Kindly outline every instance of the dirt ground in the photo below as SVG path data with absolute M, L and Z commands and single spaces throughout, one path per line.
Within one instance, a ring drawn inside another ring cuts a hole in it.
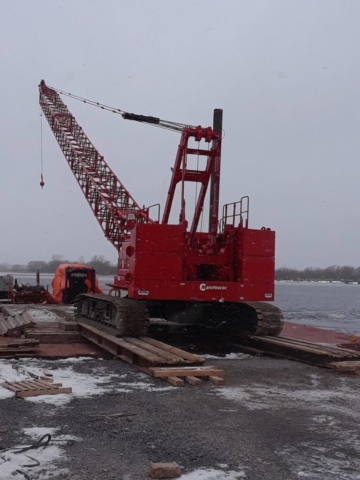
M 13 365 L 52 370 L 55 380 L 73 386 L 73 395 L 61 395 L 58 399 L 37 397 L 34 401 L 0 397 L 0 448 L 4 449 L 20 445 L 28 445 L 45 433 L 52 432 L 52 439 L 48 447 L 32 450 L 28 455 L 41 461 L 40 467 L 18 467 L 23 472 L 7 477 L 5 473 L 6 457 L 0 451 L 0 479 L 42 479 L 54 478 L 61 480 L 147 480 L 150 461 L 178 462 L 182 468 L 182 480 L 263 479 L 289 480 L 302 478 L 319 479 L 360 479 L 360 379 L 342 376 L 332 371 L 285 360 L 240 355 L 235 359 L 207 359 L 207 364 L 223 368 L 226 372 L 226 387 L 217 387 L 207 383 L 200 387 L 186 386 L 182 388 L 171 387 L 163 381 L 150 378 L 124 363 L 112 360 L 52 361 L 29 360 L 17 361 L 0 361 L 7 373 Z M 107 419 L 106 415 L 120 412 L 130 416 Z M 46 456 L 46 450 L 57 444 L 57 454 Z M 28 435 L 33 432 L 32 441 Z

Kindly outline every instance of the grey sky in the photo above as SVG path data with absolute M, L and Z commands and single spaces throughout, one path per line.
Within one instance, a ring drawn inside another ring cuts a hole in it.
M 1 97 L 0 120 L 1 169 L 0 176 L 1 220 L 0 261 L 23 263 L 37 259 L 49 260 L 54 252 L 71 259 L 100 253 L 115 263 L 116 251 L 104 237 L 83 196 L 45 120 L 43 124 L 44 172 L 45 188 L 40 190 L 40 122 L 37 85 L 42 78 L 51 86 L 126 110 L 191 124 L 211 125 L 213 108 L 223 108 L 225 134 L 222 161 L 221 204 L 237 200 L 243 195 L 250 195 L 250 226 L 256 229 L 264 225 L 277 231 L 277 266 L 295 267 L 360 264 L 360 230 L 358 213 L 360 202 L 360 141 L 359 100 L 360 2 L 356 0 L 223 0 L 144 0 L 14 1 L 2 0 L 0 20 Z M 138 124 L 63 97 L 85 132 L 139 204 L 164 203 L 179 139 L 178 134 Z

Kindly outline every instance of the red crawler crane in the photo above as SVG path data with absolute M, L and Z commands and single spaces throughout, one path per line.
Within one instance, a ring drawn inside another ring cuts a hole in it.
M 194 127 L 121 111 L 123 118 L 160 126 L 182 132 L 162 219 L 152 220 L 149 215 L 149 208 L 140 208 L 90 141 L 60 98 L 58 91 L 40 81 L 40 105 L 73 173 L 106 237 L 119 252 L 118 272 L 114 280 L 113 290 L 127 290 L 127 299 L 112 299 L 101 297 L 84 296 L 78 300 L 78 314 L 101 323 L 116 334 L 128 334 L 125 323 L 132 323 L 132 334 L 137 334 L 135 324 L 143 326 L 137 331 L 145 332 L 148 315 L 188 323 L 196 322 L 217 327 L 222 324 L 233 333 L 243 331 L 267 335 L 278 335 L 282 328 L 282 316 L 280 310 L 265 301 L 274 301 L 274 261 L 275 233 L 268 228 L 257 230 L 248 228 L 249 198 L 244 196 L 237 202 L 224 205 L 222 219 L 218 218 L 222 120 L 222 110 L 214 110 L 214 128 Z M 200 186 L 193 215 L 190 224 L 185 202 L 185 186 L 186 182 L 197 182 Z M 198 227 L 208 187 L 210 191 L 209 228 L 207 232 L 199 232 Z M 169 224 L 175 191 L 179 183 L 181 191 L 179 224 Z M 188 168 L 190 155 L 206 157 L 204 170 Z M 190 148 L 189 143 L 190 138 L 198 142 L 199 148 Z M 209 148 L 199 147 L 207 143 Z

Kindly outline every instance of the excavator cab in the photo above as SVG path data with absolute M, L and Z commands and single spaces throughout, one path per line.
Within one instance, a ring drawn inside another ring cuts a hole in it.
M 53 295 L 57 302 L 61 304 L 74 304 L 76 296 L 85 293 L 96 294 L 94 293 L 103 294 L 98 284 L 96 277 L 96 273 L 94 269 L 85 265 L 71 264 L 61 264 L 56 271 L 52 281 Z

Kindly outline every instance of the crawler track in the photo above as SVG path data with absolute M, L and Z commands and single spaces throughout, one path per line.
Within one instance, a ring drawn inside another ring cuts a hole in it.
M 250 322 L 254 324 L 255 330 L 254 334 L 261 336 L 277 336 L 281 333 L 284 324 L 283 320 L 283 316 L 281 310 L 273 305 L 263 302 L 249 302 L 244 305 L 244 315 L 249 314 L 251 318 Z
M 261 302 L 221 304 L 217 303 L 196 304 L 194 309 L 194 304 L 177 302 L 173 304 L 168 302 L 162 316 L 168 320 L 174 316 L 180 317 L 195 328 L 202 327 L 215 330 L 218 337 L 231 338 L 246 334 L 262 336 L 276 336 L 280 334 L 283 326 L 283 319 L 281 311 L 273 305 Z M 75 306 L 75 316 L 93 326 L 119 337 L 130 336 L 146 336 L 150 325 L 150 317 L 154 312 L 150 305 L 150 316 L 146 302 L 125 298 L 120 298 L 104 295 L 92 295 L 82 294 L 76 297 Z M 173 327 L 177 322 L 170 322 Z
M 146 336 L 150 323 L 148 310 L 145 303 L 140 301 L 124 298 L 118 298 L 107 295 L 92 295 L 82 294 L 77 296 L 74 304 L 75 310 L 75 317 L 80 318 L 87 323 L 118 337 L 129 336 Z

